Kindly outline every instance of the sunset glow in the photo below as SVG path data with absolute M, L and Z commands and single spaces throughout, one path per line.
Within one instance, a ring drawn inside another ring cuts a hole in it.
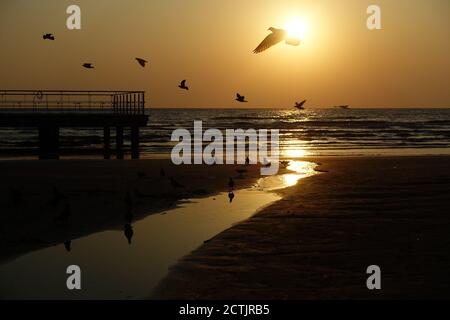
M 305 39 L 306 35 L 307 37 L 308 29 L 307 25 L 303 20 L 299 19 L 293 19 L 288 21 L 285 25 L 285 29 L 288 33 L 289 37 L 299 38 L 301 40 Z

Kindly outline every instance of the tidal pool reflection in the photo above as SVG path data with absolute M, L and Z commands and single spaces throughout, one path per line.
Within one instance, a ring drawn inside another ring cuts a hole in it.
M 234 191 L 232 202 L 228 192 L 205 198 L 185 202 L 178 207 L 159 214 L 154 214 L 134 223 L 130 221 L 125 224 L 122 230 L 116 230 L 101 232 L 82 238 L 68 241 L 60 245 L 33 252 L 0 266 L 0 298 L 19 299 L 136 299 L 148 297 L 155 286 L 167 273 L 169 267 L 206 241 L 237 222 L 247 219 L 260 208 L 280 199 L 278 195 L 262 190 L 273 190 L 293 185 L 301 178 L 313 174 L 314 163 L 293 161 L 288 167 L 298 173 L 264 178 L 258 182 L 259 187 Z M 78 265 L 81 269 L 81 290 L 69 291 L 66 287 L 67 274 L 66 270 L 69 265 Z

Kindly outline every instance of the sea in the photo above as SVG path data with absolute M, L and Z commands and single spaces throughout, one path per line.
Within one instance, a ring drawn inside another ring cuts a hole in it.
M 146 109 L 149 118 L 148 125 L 140 130 L 141 158 L 169 158 L 172 149 L 178 142 L 170 140 L 174 129 L 186 129 L 193 133 L 194 121 L 199 120 L 203 121 L 203 130 L 214 128 L 220 130 L 225 134 L 225 129 L 278 129 L 280 140 L 279 145 L 281 158 L 299 158 L 307 156 L 355 156 L 400 155 L 450 155 L 450 109 L 434 109 L 430 108 L 416 109 L 336 109 L 338 108 L 301 110 L 291 109 L 239 109 L 235 108 L 225 109 L 196 109 L 185 108 L 181 109 Z M 62 128 L 60 132 L 60 145 L 62 158 L 102 158 L 103 131 L 99 129 Z M 38 151 L 38 134 L 36 129 L 24 128 L 0 128 L 0 159 L 35 158 Z M 125 130 L 125 152 L 129 154 L 129 131 Z M 114 129 L 112 135 L 114 139 Z

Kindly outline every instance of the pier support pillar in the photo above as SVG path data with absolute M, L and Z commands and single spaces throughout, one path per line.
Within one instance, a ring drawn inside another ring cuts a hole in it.
M 123 127 L 116 127 L 116 155 L 117 159 L 124 159 L 123 140 L 123 133 L 124 135 Z
M 39 128 L 39 159 L 43 160 L 46 159 L 59 159 L 59 127 L 55 126 L 43 126 Z
M 110 127 L 104 127 L 103 131 L 104 141 L 104 159 L 110 159 L 111 155 L 110 144 Z
M 139 128 L 138 126 L 134 126 L 132 127 L 131 128 L 131 147 L 132 159 L 139 159 L 140 152 L 139 151 Z

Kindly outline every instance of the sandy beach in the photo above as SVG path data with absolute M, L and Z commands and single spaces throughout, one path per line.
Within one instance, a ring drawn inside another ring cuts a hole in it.
M 450 219 L 448 215 L 450 183 L 449 157 L 423 157 L 323 157 L 302 159 L 320 164 L 316 169 L 322 173 L 300 180 L 295 186 L 276 191 L 284 198 L 257 212 L 253 217 L 222 232 L 172 266 L 168 274 L 148 297 L 152 299 L 335 299 L 450 298 L 450 236 Z M 1 161 L 0 166 L 2 181 L 0 193 L 0 262 L 4 263 L 21 255 L 105 230 L 121 230 L 126 220 L 138 221 L 152 214 L 160 214 L 178 204 L 183 199 L 207 197 L 228 190 L 228 178 L 235 177 L 236 189 L 248 188 L 260 178 L 259 166 L 175 166 L 168 160 L 112 161 L 92 160 L 66 160 L 62 161 Z M 366 267 L 377 264 L 382 269 L 382 290 L 370 291 L 366 288 Z M 183 187 L 173 187 L 171 176 Z M 237 169 L 247 170 L 242 176 L 238 175 Z M 69 210 L 67 222 L 61 218 Z
M 254 217 L 223 232 L 185 258 L 173 268 L 152 295 L 154 299 L 382 299 L 450 298 L 450 236 L 450 219 L 448 215 L 450 183 L 449 157 L 374 157 L 370 158 L 329 158 L 311 159 L 319 162 L 322 174 L 303 179 L 295 186 L 282 191 L 284 198 L 259 212 Z M 380 265 L 382 276 L 382 290 L 369 291 L 366 286 L 366 268 L 370 265 Z

